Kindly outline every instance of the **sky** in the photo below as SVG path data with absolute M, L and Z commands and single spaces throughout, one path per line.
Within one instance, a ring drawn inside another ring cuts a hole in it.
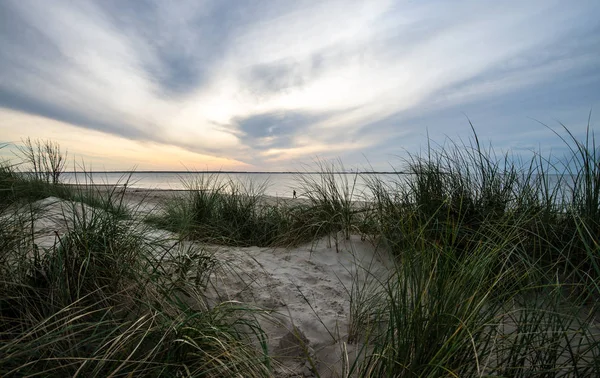
M 429 139 L 442 145 L 447 139 L 468 140 L 472 122 L 480 139 L 498 150 L 526 154 L 533 150 L 558 151 L 566 147 L 544 124 L 557 130 L 563 122 L 576 136 L 584 134 L 590 114 L 592 131 L 600 113 L 600 2 L 596 0 L 460 1 L 385 1 L 191 0 L 87 1 L 0 0 L 0 143 L 10 143 L 0 151 L 5 158 L 23 138 L 53 139 L 69 152 L 69 157 L 92 170 L 229 170 L 262 171 L 294 170 L 314 160 L 340 159 L 346 167 L 391 168 L 405 155 L 426 148 Z

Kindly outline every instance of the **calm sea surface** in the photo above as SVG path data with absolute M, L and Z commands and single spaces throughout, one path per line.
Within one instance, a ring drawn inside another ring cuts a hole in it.
M 305 190 L 302 181 L 306 180 L 319 183 L 323 175 L 316 173 L 219 173 L 176 172 L 135 172 L 130 174 L 113 172 L 81 173 L 72 173 L 66 172 L 61 177 L 61 182 L 73 184 L 81 184 L 88 183 L 114 185 L 122 185 L 126 183 L 129 188 L 175 190 L 182 190 L 188 188 L 188 183 L 205 179 L 225 181 L 230 180 L 243 186 L 256 188 L 264 186 L 263 194 L 280 197 L 292 197 L 294 189 L 300 197 Z M 353 196 L 357 199 L 368 197 L 367 180 L 376 178 L 393 187 L 395 182 L 402 181 L 407 177 L 400 178 L 395 174 L 376 173 L 378 174 L 335 174 L 339 189 L 345 187 L 347 182 L 349 187 L 354 187 Z M 555 175 L 550 175 L 549 186 L 553 187 L 557 184 Z M 562 189 L 568 191 L 568 186 L 563 177 Z
M 264 185 L 264 194 L 281 197 L 291 197 L 295 189 L 298 195 L 302 194 L 303 189 L 301 184 L 302 178 L 310 180 L 320 180 L 321 174 L 304 173 L 300 174 L 276 173 L 222 173 L 216 174 L 210 173 L 180 172 L 135 172 L 130 175 L 123 173 L 103 172 L 101 173 L 64 173 L 60 178 L 64 183 L 77 184 L 92 183 L 96 184 L 121 185 L 127 182 L 127 186 L 133 188 L 179 190 L 186 189 L 186 184 L 195 180 L 201 180 L 203 175 L 222 180 L 230 180 L 245 186 L 252 184 L 254 188 Z M 342 184 L 346 179 L 351 187 L 356 177 L 354 193 L 357 197 L 366 191 L 366 178 L 373 175 L 364 176 L 352 174 L 340 174 L 335 177 Z M 397 176 L 392 174 L 376 174 L 382 179 L 390 182 Z

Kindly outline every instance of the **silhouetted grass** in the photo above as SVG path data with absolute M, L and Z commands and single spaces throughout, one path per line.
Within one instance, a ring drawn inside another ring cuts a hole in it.
M 282 246 L 292 245 L 312 240 L 319 235 L 318 225 L 312 224 L 311 209 L 307 206 L 300 204 L 293 204 L 275 200 L 264 199 L 264 187 L 256 187 L 251 182 L 244 184 L 224 179 L 221 175 L 198 173 L 197 177 L 185 183 L 187 191 L 175 198 L 168 200 L 164 205 L 162 215 L 151 217 L 150 222 L 162 228 L 180 233 L 187 238 L 220 244 L 243 246 Z
M 469 254 L 456 254 L 456 247 L 431 244 L 426 240 L 414 243 L 413 248 L 405 248 L 392 278 L 379 281 L 379 291 L 369 287 L 369 296 L 380 298 L 375 302 L 368 302 L 368 311 L 376 317 L 362 326 L 364 336 L 361 340 L 373 348 L 364 352 L 365 359 L 351 368 L 359 376 L 518 376 L 595 376 L 600 372 L 598 363 L 600 342 L 600 331 L 594 317 L 595 308 L 590 308 L 582 298 L 566 298 L 564 294 L 565 283 L 545 281 L 534 264 L 515 271 L 510 256 L 516 252 L 512 246 L 518 236 L 516 229 L 512 234 L 504 234 L 504 241 L 500 244 L 496 237 L 485 234 L 478 235 L 480 242 Z
M 316 164 L 320 174 L 306 174 L 298 173 L 297 178 L 298 184 L 302 193 L 302 197 L 308 200 L 307 212 L 310 218 L 309 222 L 317 231 L 314 236 L 327 235 L 329 239 L 334 238 L 336 251 L 338 247 L 340 232 L 346 240 L 353 233 L 364 234 L 369 225 L 370 215 L 370 207 L 364 201 L 364 196 L 357 187 L 358 174 L 342 174 L 345 170 L 341 161 L 331 163 L 317 160 Z
M 340 175 L 341 163 L 320 162 L 321 175 L 298 175 L 301 199 L 284 201 L 264 198 L 264 188 L 235 182 L 220 175 L 200 174 L 186 185 L 188 190 L 170 200 L 148 221 L 127 206 L 121 186 L 96 187 L 91 182 L 68 187 L 55 180 L 25 175 L 6 163 L 0 170 L 0 376 L 271 376 L 272 372 L 265 336 L 256 319 L 265 313 L 250 306 L 229 301 L 209 307 L 203 294 L 219 262 L 197 241 L 239 246 L 290 246 L 329 236 L 337 240 L 355 233 L 365 234 L 393 256 L 395 267 L 388 275 L 370 271 L 367 266 L 349 289 L 349 342 L 362 345 L 359 359 L 347 365 L 346 374 L 365 377 L 396 376 L 600 376 L 600 332 L 596 318 L 600 293 L 600 170 L 593 131 L 589 127 L 582 141 L 566 128 L 558 134 L 570 151 L 566 158 L 536 154 L 526 162 L 510 153 L 497 154 L 491 146 L 485 148 L 476 134 L 466 143 L 429 144 L 426 153 L 409 155 L 400 173 L 391 182 L 375 175 L 365 176 L 370 192 L 366 196 L 357 190 L 359 175 Z M 34 223 L 44 212 L 37 199 L 60 197 L 64 221 L 52 247 L 40 246 Z M 179 233 L 175 240 L 156 231 L 152 225 Z
M 234 376 L 270 376 L 270 363 L 265 349 L 264 336 L 254 316 L 261 312 L 235 303 L 223 303 L 209 308 L 202 293 L 213 269 L 218 264 L 208 252 L 196 246 L 185 246 L 175 241 L 156 237 L 143 221 L 133 214 L 131 219 L 125 219 L 113 210 L 124 206 L 122 197 L 114 187 L 92 207 L 79 202 L 55 201 L 48 206 L 58 207 L 63 214 L 52 247 L 39 246 L 33 223 L 40 217 L 44 217 L 46 209 L 39 206 L 6 206 L 0 217 L 0 369 L 0 376 L 42 376 L 46 377 L 83 376 L 196 376 L 211 377 Z M 4 177 L 13 177 L 10 171 Z
M 593 134 L 589 129 L 582 143 L 565 127 L 567 138 L 562 138 L 572 153 L 564 159 L 536 154 L 527 163 L 509 154 L 496 155 L 492 147 L 483 148 L 476 134 L 468 143 L 450 143 L 428 149 L 425 154 L 409 156 L 402 170 L 409 175 L 398 174 L 394 183 L 387 182 L 376 176 L 369 176 L 368 181 L 372 193 L 376 233 L 398 261 L 394 278 L 380 282 L 379 292 L 369 288 L 367 293 L 357 293 L 355 297 L 385 298 L 378 307 L 370 303 L 369 313 L 380 317 L 370 321 L 371 329 L 363 329 L 364 339 L 373 349 L 364 353 L 366 360 L 351 369 L 360 376 L 597 376 L 600 372 L 600 330 L 596 318 L 600 276 L 598 265 L 598 163 Z

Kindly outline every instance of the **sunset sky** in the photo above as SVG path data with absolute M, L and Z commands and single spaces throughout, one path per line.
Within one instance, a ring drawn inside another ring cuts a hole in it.
M 256 0 L 130 1 L 119 0 L 85 1 L 4 0 L 0 2 L 0 143 L 19 143 L 23 137 L 56 139 L 71 155 L 96 170 L 171 170 L 194 169 L 254 170 L 293 170 L 316 158 L 340 158 L 348 167 L 369 165 L 382 170 L 407 151 L 414 152 L 427 144 L 427 136 L 442 144 L 445 137 L 468 139 L 471 119 L 481 139 L 500 149 L 526 153 L 533 149 L 561 151 L 561 141 L 538 121 L 557 128 L 561 121 L 579 136 L 585 129 L 590 111 L 594 128 L 600 115 L 600 0 L 455 1 L 260 1 Z M 10 148 L 3 148 L 1 154 L 10 156 Z

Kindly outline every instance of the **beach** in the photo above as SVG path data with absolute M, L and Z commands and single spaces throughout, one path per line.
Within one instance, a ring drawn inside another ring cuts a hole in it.
M 263 315 L 257 318 L 268 339 L 268 347 L 276 361 L 275 377 L 306 376 L 335 377 L 341 375 L 345 365 L 352 362 L 364 345 L 357 341 L 357 335 L 351 336 L 350 293 L 354 287 L 367 285 L 372 274 L 381 279 L 390 273 L 392 263 L 387 252 L 356 235 L 351 235 L 349 239 L 340 234 L 336 243 L 329 236 L 290 248 L 256 247 L 235 247 L 182 240 L 176 233 L 141 226 L 147 243 L 159 243 L 170 252 L 177 245 L 182 254 L 199 248 L 220 263 L 213 270 L 208 288 L 202 296 L 210 308 L 225 303 L 235 303 L 253 308 Z M 49 197 L 33 204 L 42 211 L 34 226 L 38 249 L 52 249 L 69 230 L 70 217 L 93 212 L 88 205 L 66 201 L 55 197 Z M 160 213 L 162 203 L 190 193 L 185 191 L 113 188 L 105 186 L 86 186 L 80 189 L 106 193 L 112 192 L 137 218 Z M 285 206 L 308 202 L 306 199 L 283 199 L 264 195 L 261 200 L 270 205 L 283 202 Z M 169 257 L 155 255 L 156 260 L 166 260 L 180 258 L 169 253 Z M 133 219 L 126 221 L 136 223 L 142 219 Z
M 368 201 L 355 193 L 353 183 L 333 170 L 300 178 L 298 198 L 272 196 L 234 180 L 221 181 L 210 175 L 201 176 L 184 190 L 139 188 L 128 184 L 63 185 L 4 169 L 0 241 L 5 251 L 0 260 L 0 268 L 8 280 L 0 281 L 0 337 L 9 341 L 0 345 L 0 366 L 3 372 L 34 373 L 56 371 L 99 376 L 126 374 L 148 376 L 360 377 L 417 375 L 440 376 L 450 371 L 457 376 L 511 376 L 551 370 L 593 377 L 598 371 L 600 329 L 598 320 L 597 257 L 594 253 L 597 205 L 576 201 L 593 196 L 593 188 L 555 186 L 559 194 L 549 201 L 542 189 L 555 176 L 545 176 L 532 164 L 528 175 L 501 174 L 478 161 L 435 163 L 415 160 L 412 180 L 390 185 L 387 178 L 370 177 Z M 597 178 L 596 165 L 585 165 L 579 175 Z M 486 174 L 485 181 L 471 173 Z

